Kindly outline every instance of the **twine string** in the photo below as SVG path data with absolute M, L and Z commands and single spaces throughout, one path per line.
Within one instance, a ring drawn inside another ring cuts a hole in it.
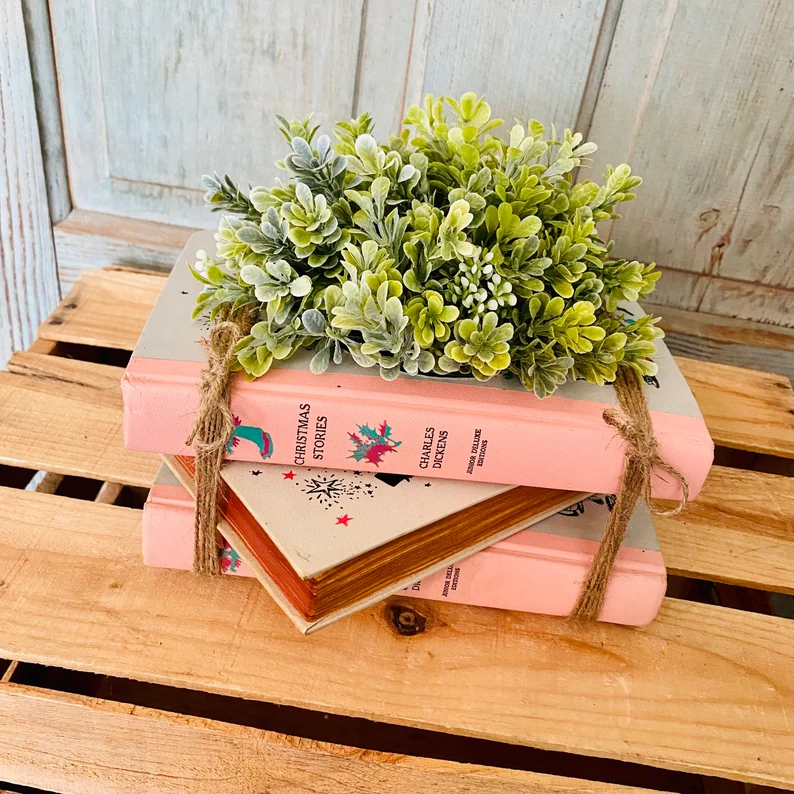
M 638 500 L 643 497 L 652 514 L 674 516 L 684 509 L 688 500 L 688 485 L 683 475 L 660 456 L 642 385 L 632 369 L 619 368 L 614 385 L 621 409 L 605 409 L 603 419 L 626 443 L 624 466 L 619 490 L 599 547 L 571 616 L 579 620 L 596 620 L 600 615 L 613 566 Z M 218 497 L 221 467 L 225 450 L 234 430 L 234 420 L 229 406 L 233 376 L 230 368 L 237 343 L 246 331 L 247 318 L 236 317 L 223 319 L 212 326 L 207 339 L 201 341 L 207 352 L 208 365 L 202 374 L 199 390 L 200 398 L 197 419 L 186 443 L 194 447 L 196 496 L 194 569 L 197 573 L 220 574 L 218 520 Z M 654 471 L 667 474 L 680 484 L 681 496 L 677 504 L 669 510 L 657 508 L 651 499 L 651 479 Z
M 245 332 L 245 321 L 240 318 L 231 318 L 215 323 L 202 343 L 207 353 L 208 365 L 202 374 L 199 389 L 200 398 L 197 418 L 186 444 L 194 447 L 195 456 L 195 470 L 196 502 L 194 524 L 195 545 L 194 550 L 194 572 L 216 575 L 221 573 L 219 556 L 220 538 L 217 530 L 218 516 L 218 494 L 220 483 L 220 471 L 226 446 L 234 430 L 234 421 L 230 407 L 233 374 L 230 369 L 237 343 Z
M 630 368 L 620 367 L 614 385 L 621 409 L 606 409 L 603 414 L 604 422 L 613 428 L 626 443 L 626 451 L 619 492 L 604 531 L 602 539 L 572 614 L 573 618 L 581 620 L 597 620 L 602 609 L 611 572 L 617 555 L 625 536 L 629 521 L 640 498 L 644 500 L 652 513 L 667 516 L 677 515 L 687 505 L 689 494 L 688 484 L 683 475 L 660 456 L 643 388 L 637 375 Z M 652 503 L 651 484 L 653 471 L 666 474 L 678 482 L 681 488 L 681 497 L 673 508 L 666 510 L 657 507 Z

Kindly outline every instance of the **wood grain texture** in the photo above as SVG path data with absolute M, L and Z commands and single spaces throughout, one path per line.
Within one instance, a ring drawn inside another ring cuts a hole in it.
M 742 281 L 660 267 L 662 275 L 653 294 L 653 302 L 657 305 L 691 311 L 696 311 L 757 322 L 773 326 L 794 327 L 794 315 L 791 310 L 794 300 L 794 291 L 778 287 L 773 287 Z
M 618 253 L 660 262 L 679 269 L 790 287 L 794 284 L 791 265 L 794 237 L 791 210 L 783 197 L 793 189 L 789 130 L 794 122 L 794 109 L 789 99 L 794 83 L 794 61 L 791 57 L 794 37 L 794 7 L 776 0 L 752 3 L 666 1 L 654 4 L 623 4 L 590 135 L 602 144 L 593 166 L 598 174 L 606 163 L 628 160 L 646 180 L 638 201 L 626 206 L 623 220 L 614 228 Z
M 727 365 L 677 357 L 677 362 L 696 398 L 715 444 L 727 447 L 780 456 L 784 458 L 794 458 L 794 394 L 791 382 L 785 376 L 734 367 Z
M 720 445 L 794 458 L 794 401 L 791 386 L 786 377 L 689 359 L 677 359 L 695 394 L 715 442 Z M 123 270 L 87 271 L 70 294 L 41 328 L 40 335 L 46 340 L 75 342 L 132 350 L 163 283 L 162 276 L 127 272 Z
M 751 321 L 731 318 L 703 312 L 689 312 L 645 302 L 642 306 L 647 313 L 662 316 L 660 326 L 667 332 L 673 332 L 719 343 L 738 344 L 750 347 L 794 353 L 794 330 Z
M 665 343 L 674 355 L 729 364 L 735 366 L 777 373 L 794 380 L 794 330 L 776 326 L 701 312 L 688 311 L 646 303 L 642 306 L 646 312 L 662 317 L 660 325 L 665 331 Z
M 0 172 L 0 368 L 4 368 L 6 361 L 13 351 L 26 347 L 33 341 L 37 325 L 59 300 L 59 290 L 30 67 L 21 0 L 7 0 L 0 5 L 0 151 L 4 160 Z
M 49 9 L 47 0 L 22 0 L 22 4 L 34 92 L 50 213 L 52 224 L 65 219 L 71 210 L 71 201 L 64 144 L 56 69 L 52 42 Z
M 790 621 L 700 604 L 666 601 L 655 623 L 641 631 L 606 625 L 581 625 L 550 617 L 398 599 L 427 618 L 426 631 L 408 639 L 395 631 L 383 604 L 308 638 L 300 636 L 256 582 L 145 568 L 139 559 L 139 528 L 126 508 L 83 503 L 54 496 L 0 488 L 0 514 L 24 515 L 27 526 L 5 521 L 0 527 L 0 609 L 0 653 L 10 658 L 149 681 L 513 743 L 640 762 L 663 767 L 781 786 L 794 785 L 794 625 Z
M 514 117 L 521 119 L 537 118 L 546 124 L 555 123 L 558 129 L 575 124 L 598 36 L 606 0 L 580 0 L 557 5 L 538 0 L 492 0 L 485 6 L 475 3 L 461 3 L 456 0 L 435 0 L 424 80 L 424 91 L 457 97 L 466 90 L 486 95 L 495 116 L 511 124 Z
M 121 370 L 115 367 L 26 352 L 17 352 L 8 363 L 13 372 L 0 373 L 0 461 L 32 469 L 75 475 L 130 485 L 150 486 L 159 467 L 159 459 L 154 455 L 124 450 L 122 442 L 122 401 L 119 385 Z
M 702 299 L 697 306 L 699 310 L 789 327 L 794 327 L 794 290 L 788 290 L 781 287 L 773 287 L 742 281 L 719 278 L 711 278 L 706 282 Z
M 136 267 L 170 270 L 187 241 L 195 229 L 181 226 L 144 221 L 98 213 L 75 210 L 64 220 L 54 227 L 54 238 L 62 290 L 65 295 L 85 269 L 124 265 Z
M 654 524 L 668 572 L 690 577 L 792 594 L 794 590 L 794 478 L 716 466 L 711 471 L 698 498 L 689 504 L 683 513 L 674 517 L 654 516 Z
M 375 136 L 384 140 L 390 135 L 395 135 L 399 133 L 405 110 L 403 97 L 406 92 L 406 83 L 411 63 L 420 57 L 421 34 L 417 29 L 417 17 L 421 15 L 427 0 L 412 0 L 408 2 L 395 3 L 388 0 L 368 0 L 364 4 L 361 28 L 352 115 L 356 116 L 365 111 L 371 112 L 375 121 Z
M 119 370 L 113 367 L 27 352 L 16 354 L 11 361 L 12 375 L 0 380 L 0 405 L 21 406 L 8 411 L 8 426 L 0 426 L 0 461 L 60 473 L 78 474 L 96 479 L 150 486 L 157 469 L 157 457 L 123 450 L 120 442 L 121 400 L 118 390 Z M 714 467 L 702 495 L 679 517 L 658 521 L 657 530 L 668 567 L 682 575 L 791 592 L 794 575 L 794 487 L 790 478 Z M 55 432 L 23 432 L 30 407 L 45 416 L 59 416 L 62 420 L 47 423 Z M 81 458 L 77 455 L 101 449 L 101 454 Z M 734 504 L 729 506 L 726 497 L 733 492 Z
M 65 137 L 75 206 L 81 209 L 200 227 L 213 226 L 216 220 L 202 206 L 201 174 L 213 170 L 227 172 L 242 182 L 269 182 L 277 172 L 273 163 L 285 144 L 272 118 L 275 113 L 301 118 L 316 109 L 318 121 L 326 123 L 351 116 L 353 101 L 363 0 L 339 0 L 330 16 L 327 7 L 315 0 L 300 0 L 286 4 L 270 0 L 248 0 L 226 5 L 207 0 L 177 0 L 165 15 L 158 0 L 95 5 L 91 0 L 54 0 L 51 10 L 61 89 Z
M 98 792 L 105 794 L 137 794 L 141 792 L 209 794 L 228 789 L 238 794 L 369 794 L 545 794 L 552 792 L 576 794 L 639 794 L 648 790 L 554 776 L 358 749 L 127 704 L 11 684 L 0 687 L 0 775 L 18 784 L 61 791 Z
M 98 269 L 85 271 L 64 299 L 40 327 L 39 335 L 43 340 L 66 342 L 129 350 L 133 348 L 165 281 L 165 277 L 155 274 L 146 274 L 123 269 L 113 270 Z

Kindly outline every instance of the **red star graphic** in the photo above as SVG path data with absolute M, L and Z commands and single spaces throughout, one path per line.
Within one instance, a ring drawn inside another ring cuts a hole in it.
M 286 480 L 294 480 L 295 475 L 293 471 L 290 471 L 286 473 L 283 473 L 283 478 Z
M 342 524 L 347 527 L 350 520 L 354 520 L 348 514 L 344 514 L 346 515 L 337 518 L 336 523 L 337 525 Z

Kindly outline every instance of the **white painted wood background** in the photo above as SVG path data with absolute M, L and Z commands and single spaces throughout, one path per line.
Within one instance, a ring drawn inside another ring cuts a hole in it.
M 597 177 L 606 163 L 629 162 L 647 181 L 612 231 L 619 255 L 657 261 L 666 271 L 654 301 L 680 309 L 794 327 L 794 169 L 794 2 L 777 0 L 334 0 L 49 0 L 4 0 L 3 14 L 25 12 L 26 30 L 15 36 L 19 23 L 0 29 L 0 44 L 22 45 L 27 37 L 61 282 L 68 287 L 82 267 L 121 261 L 157 266 L 167 264 L 188 227 L 212 225 L 216 219 L 201 206 L 200 174 L 214 169 L 254 183 L 272 179 L 283 145 L 272 115 L 300 116 L 313 110 L 323 124 L 372 109 L 380 133 L 396 131 L 407 106 L 427 92 L 457 94 L 469 89 L 486 94 L 496 114 L 506 119 L 532 117 L 578 128 L 601 145 L 591 167 Z M 27 161 L 14 162 L 0 186 L 21 206 L 41 205 L 42 185 L 28 170 L 43 167 L 39 142 L 26 134 Z M 5 77 L 3 102 L 30 125 L 30 76 L 19 63 L 12 69 L 10 96 Z M 31 306 L 53 302 L 58 285 L 28 287 Z M 30 224 L 32 239 L 45 248 L 38 220 Z M 52 276 L 51 255 L 45 249 L 38 266 Z

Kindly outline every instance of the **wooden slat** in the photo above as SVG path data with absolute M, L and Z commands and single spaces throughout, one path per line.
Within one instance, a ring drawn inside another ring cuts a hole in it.
M 0 687 L 0 776 L 16 783 L 61 791 L 95 791 L 104 794 L 136 794 L 140 792 L 212 794 L 222 791 L 249 794 L 264 792 L 299 794 L 429 794 L 545 794 L 550 791 L 571 794 L 628 794 L 647 790 L 541 774 L 363 750 L 142 707 L 12 684 Z
M 715 444 L 733 448 L 794 459 L 794 394 L 790 380 L 784 376 L 739 368 L 728 365 L 677 357 L 677 362 L 697 400 Z
M 764 1 L 753 4 L 707 0 L 692 4 L 669 0 L 652 3 L 623 3 L 589 136 L 600 145 L 592 163 L 592 173 L 599 176 L 607 163 L 629 162 L 645 180 L 636 201 L 625 206 L 610 235 L 616 239 L 615 252 L 647 261 L 654 260 L 684 270 L 725 277 L 747 285 L 740 313 L 705 301 L 702 310 L 765 321 L 771 318 L 762 295 L 751 295 L 758 283 L 794 287 L 791 254 L 794 238 L 790 192 L 794 184 L 794 172 L 788 168 L 791 149 L 780 145 L 778 131 L 791 125 L 790 107 L 779 99 L 794 87 L 792 62 L 777 56 L 794 36 L 792 4 Z M 777 322 L 791 323 L 790 303 Z
M 132 349 L 165 282 L 165 276 L 122 269 L 85 270 L 78 282 L 55 310 L 39 328 L 39 337 L 46 340 L 67 342 L 130 350 Z
M 794 458 L 794 396 L 789 380 L 783 376 L 684 358 L 676 358 L 697 398 L 715 442 L 720 445 L 780 456 Z M 59 307 L 40 329 L 41 337 L 54 341 L 74 342 L 132 350 L 163 284 L 162 276 L 128 272 L 122 269 L 87 272 Z
M 56 225 L 53 230 L 61 284 L 65 293 L 87 269 L 122 265 L 170 270 L 191 234 L 197 230 L 192 228 L 80 210 L 74 210 L 61 222 Z
M 654 516 L 654 522 L 665 562 L 670 573 L 786 593 L 794 593 L 794 478 L 714 466 L 699 497 L 689 504 L 683 513 L 675 517 Z
M 14 372 L 0 374 L 0 462 L 40 470 L 87 477 L 131 485 L 150 486 L 159 465 L 157 456 L 124 450 L 122 442 L 122 403 L 119 385 L 121 370 L 115 367 L 21 351 L 13 356 L 8 365 Z
M 646 303 L 642 306 L 646 312 L 662 318 L 660 325 L 665 331 L 665 343 L 674 354 L 702 360 L 715 361 L 741 367 L 779 373 L 794 380 L 794 329 L 720 316 L 699 311 L 687 311 Z
M 207 579 L 189 573 L 147 569 L 140 563 L 138 527 L 130 509 L 108 505 L 89 505 L 56 496 L 0 488 L 0 514 L 24 518 L 0 524 L 0 610 L 0 656 L 144 680 L 513 743 L 641 762 L 668 768 L 781 786 L 794 785 L 794 622 L 684 601 L 666 601 L 658 619 L 643 631 L 605 625 L 573 624 L 556 618 L 401 599 L 428 619 L 424 633 L 403 637 L 391 625 L 389 605 L 382 604 L 308 638 L 301 637 L 257 583 L 230 577 Z
M 13 373 L 0 375 L 0 406 L 7 405 L 4 422 L 0 426 L 0 461 L 22 466 L 149 487 L 156 473 L 158 461 L 155 456 L 123 450 L 119 428 L 121 423 L 121 399 L 117 392 L 119 369 L 103 365 L 29 353 L 17 353 L 10 363 Z M 657 520 L 656 525 L 666 562 L 672 572 L 688 576 L 794 593 L 794 480 L 785 477 L 714 467 L 701 496 L 679 517 Z M 53 417 L 39 428 L 28 429 L 31 406 L 40 416 Z

